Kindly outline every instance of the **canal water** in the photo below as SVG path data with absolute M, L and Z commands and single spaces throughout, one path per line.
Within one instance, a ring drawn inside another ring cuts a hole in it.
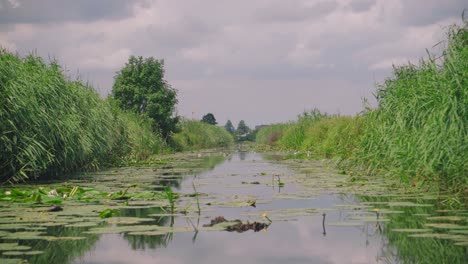
M 2 263 L 116 263 L 236 263 L 444 263 L 467 263 L 468 214 L 463 206 L 449 207 L 442 202 L 447 197 L 440 193 L 420 192 L 402 188 L 393 182 L 356 175 L 352 172 L 338 171 L 325 162 L 287 159 L 282 155 L 247 152 L 217 153 L 198 153 L 187 157 L 179 155 L 163 165 L 112 169 L 70 180 L 66 184 L 82 187 L 83 197 L 98 196 L 105 192 L 108 197 L 127 188 L 126 199 L 82 199 L 63 204 L 63 211 L 49 212 L 40 206 L 32 209 L 2 204 L 3 219 L 0 225 L 0 248 Z M 263 224 L 257 229 L 226 231 L 226 223 L 210 226 L 213 219 L 238 220 L 246 225 L 254 223 Z M 170 186 L 175 196 L 174 209 L 166 199 L 153 198 L 154 192 L 164 190 L 164 186 Z M 106 210 L 110 211 L 109 217 L 103 218 L 96 216 Z M 47 190 L 59 190 L 60 183 L 54 183 Z M 201 162 L 192 165 L 194 158 Z

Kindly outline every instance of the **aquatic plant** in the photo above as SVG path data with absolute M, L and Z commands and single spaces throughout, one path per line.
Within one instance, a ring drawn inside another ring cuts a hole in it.
M 175 208 L 175 203 L 176 195 L 175 195 L 170 187 L 166 186 L 164 190 L 164 192 L 168 201 L 170 205 L 171 214 L 174 214 Z

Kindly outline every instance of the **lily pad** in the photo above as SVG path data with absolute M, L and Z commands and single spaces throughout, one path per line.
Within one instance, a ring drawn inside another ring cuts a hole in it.
M 76 223 L 65 225 L 65 227 L 79 227 L 77 228 L 84 227 L 93 227 L 99 224 L 99 222 L 79 222 L 81 223 Z
M 431 216 L 433 217 L 428 217 L 425 219 L 430 220 L 434 220 L 451 221 L 462 221 L 466 220 L 466 218 L 458 216 Z
M 442 239 L 446 239 L 451 240 L 464 242 L 462 241 L 467 238 L 465 237 L 467 236 L 456 235 L 452 234 L 438 233 L 422 233 L 420 234 L 412 234 L 408 235 L 408 237 L 421 238 L 429 238 Z
M 38 239 L 39 236 L 45 234 L 44 232 L 24 231 L 26 232 L 18 232 L 12 233 L 5 237 L 2 238 L 4 239 L 13 240 L 11 239 L 18 240 L 31 240 Z
M 0 263 L 5 264 L 20 264 L 27 263 L 27 261 L 23 259 L 13 258 L 0 258 Z
M 431 224 L 426 224 L 426 226 L 431 227 L 438 229 L 468 229 L 468 226 L 464 226 L 450 223 L 429 223 Z
M 30 246 L 20 245 L 17 244 L 19 243 L 0 243 L 0 251 L 15 251 L 30 250 L 31 248 Z
M 44 253 L 44 251 L 9 251 L 1 253 L 6 256 L 13 256 L 32 255 L 39 255 Z
M 433 230 L 431 229 L 413 229 L 407 228 L 409 229 L 392 229 L 393 232 L 411 233 L 421 233 L 430 232 Z
M 152 218 L 147 218 L 129 217 L 112 217 L 105 220 L 110 224 L 137 224 L 143 222 L 154 221 L 154 219 Z

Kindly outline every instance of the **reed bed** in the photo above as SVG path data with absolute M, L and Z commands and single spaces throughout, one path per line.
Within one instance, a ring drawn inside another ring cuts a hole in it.
M 40 57 L 32 55 L 22 58 L 5 50 L 0 51 L 0 183 L 22 181 L 47 175 L 50 178 L 59 178 L 68 173 L 79 170 L 97 169 L 102 164 L 112 162 L 125 156 L 137 147 L 154 145 L 146 142 L 136 143 L 137 140 L 148 140 L 148 134 L 143 137 L 137 133 L 151 133 L 135 117 L 131 118 L 117 109 L 113 109 L 108 101 L 100 98 L 93 88 L 79 80 L 71 80 L 65 76 L 62 69 L 57 62 L 53 61 L 47 65 Z M 153 141 L 158 141 L 157 136 L 152 135 Z
M 257 142 L 271 145 L 284 149 L 307 152 L 309 156 L 347 160 L 346 164 L 350 164 L 370 174 L 385 174 L 399 177 L 401 181 L 412 185 L 428 183 L 447 189 L 463 191 L 468 189 L 468 143 L 467 139 L 468 127 L 468 23 L 464 20 L 464 26 L 450 26 L 442 55 L 436 59 L 433 55 L 416 65 L 412 64 L 394 67 L 393 75 L 378 87 L 376 94 L 378 101 L 378 108 L 368 109 L 358 116 L 352 117 L 329 116 L 318 114 L 315 110 L 310 117 L 302 115 L 296 122 L 275 125 L 261 129 L 257 136 Z
M 179 151 L 186 150 L 193 150 L 206 148 L 223 147 L 228 147 L 232 145 L 234 141 L 233 136 L 222 127 L 217 126 L 204 123 L 199 121 L 189 120 L 182 120 L 179 125 L 179 132 L 172 136 L 172 142 L 175 149 Z

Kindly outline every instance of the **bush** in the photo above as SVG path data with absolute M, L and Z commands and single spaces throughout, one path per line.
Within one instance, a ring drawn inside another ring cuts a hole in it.
M 227 147 L 233 144 L 233 136 L 222 127 L 215 126 L 198 121 L 186 120 L 182 120 L 179 125 L 180 127 L 180 132 L 172 135 L 172 141 L 175 149 L 180 151 L 183 150 L 193 150 L 205 148 L 223 147 Z

